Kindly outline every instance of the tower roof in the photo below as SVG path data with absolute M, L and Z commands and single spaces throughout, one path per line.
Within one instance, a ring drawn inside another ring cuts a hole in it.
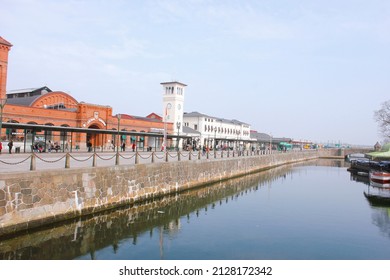
M 0 36 L 0 44 L 6 45 L 11 47 L 12 45 L 12 44 Z
M 178 84 L 182 86 L 187 86 L 187 85 L 177 81 L 174 81 L 170 82 L 163 82 L 159 84 L 163 85 L 174 84 Z

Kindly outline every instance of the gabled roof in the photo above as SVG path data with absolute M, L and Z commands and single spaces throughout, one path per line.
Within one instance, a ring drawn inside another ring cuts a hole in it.
M 6 45 L 10 47 L 12 47 L 12 44 L 0 36 L 0 44 Z
M 201 113 L 194 111 L 196 112 L 184 113 L 184 117 L 203 117 L 210 118 L 214 119 L 219 122 L 227 123 L 239 125 L 249 125 L 249 124 L 242 122 L 238 120 L 232 119 L 234 120 L 230 120 L 223 118 L 215 117 Z

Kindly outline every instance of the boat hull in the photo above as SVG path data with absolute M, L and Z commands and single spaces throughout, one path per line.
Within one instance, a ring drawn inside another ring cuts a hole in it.
M 375 171 L 371 171 L 370 174 L 370 180 L 373 182 L 383 184 L 389 184 L 390 182 L 390 172 Z

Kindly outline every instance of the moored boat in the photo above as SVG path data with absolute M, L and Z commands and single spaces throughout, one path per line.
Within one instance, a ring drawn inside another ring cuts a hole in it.
M 374 167 L 370 170 L 370 181 L 377 183 L 384 184 L 389 184 L 390 182 L 390 162 L 388 161 L 381 161 L 376 164 L 372 166 Z
M 373 183 L 374 182 L 382 184 L 389 184 L 390 182 L 390 172 L 383 171 L 371 170 L 370 173 L 370 179 Z

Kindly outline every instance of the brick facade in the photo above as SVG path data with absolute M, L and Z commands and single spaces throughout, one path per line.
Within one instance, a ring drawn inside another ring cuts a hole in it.
M 18 100 L 17 96 L 11 100 L 9 96 L 7 103 L 4 107 L 2 119 L 3 123 L 8 122 L 72 127 L 114 130 L 118 130 L 118 115 L 112 116 L 113 109 L 109 106 L 105 106 L 80 102 L 65 92 L 57 91 L 53 92 L 44 92 L 36 97 L 30 104 L 16 104 Z M 160 132 L 164 130 L 164 124 L 161 117 L 154 113 L 146 117 L 139 117 L 125 114 L 119 119 L 120 130 L 139 132 Z M 13 46 L 7 41 L 0 36 L 0 95 L 3 99 L 6 95 L 7 70 L 8 60 L 8 53 Z M 87 141 L 91 141 L 94 146 L 99 147 L 107 146 L 116 141 L 114 136 L 106 135 L 89 135 L 81 134 L 76 136 L 76 140 L 70 145 L 82 147 L 86 146 Z M 3 129 L 1 135 L 2 141 L 6 141 L 12 138 L 17 141 L 23 141 L 25 136 L 23 131 L 7 131 Z M 135 142 L 140 148 L 148 146 L 152 139 L 141 137 L 128 137 L 122 140 L 128 146 Z M 53 141 L 61 141 L 61 135 L 50 134 L 49 139 Z M 173 133 L 173 127 L 171 123 L 167 123 L 167 133 Z M 158 146 L 157 139 L 153 139 L 154 145 Z M 60 103 L 62 107 L 57 107 Z

